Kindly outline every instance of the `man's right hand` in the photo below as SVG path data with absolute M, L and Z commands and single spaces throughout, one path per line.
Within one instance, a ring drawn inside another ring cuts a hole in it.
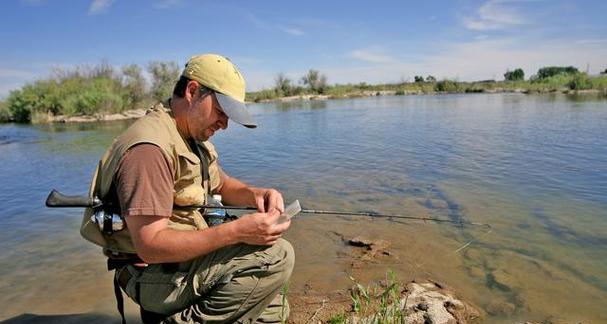
M 281 214 L 278 210 L 274 209 L 268 213 L 254 213 L 245 215 L 232 222 L 232 226 L 234 226 L 235 234 L 238 238 L 238 241 L 252 245 L 273 245 L 290 226 L 290 221 L 284 222 L 279 224 L 278 220 Z

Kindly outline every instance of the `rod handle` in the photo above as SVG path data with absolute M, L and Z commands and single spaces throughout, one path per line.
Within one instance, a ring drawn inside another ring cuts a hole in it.
M 49 194 L 46 200 L 45 205 L 52 208 L 61 207 L 81 207 L 79 208 L 88 207 L 95 207 L 100 205 L 102 203 L 96 198 L 90 198 L 87 196 L 72 195 L 74 196 L 65 195 L 61 193 L 54 188 Z

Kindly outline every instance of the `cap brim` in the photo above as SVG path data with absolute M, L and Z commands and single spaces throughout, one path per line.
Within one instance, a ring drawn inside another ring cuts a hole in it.
M 216 97 L 219 104 L 226 115 L 232 120 L 244 126 L 249 128 L 253 128 L 257 127 L 257 124 L 249 113 L 244 103 L 238 101 L 230 97 L 220 93 L 215 92 Z

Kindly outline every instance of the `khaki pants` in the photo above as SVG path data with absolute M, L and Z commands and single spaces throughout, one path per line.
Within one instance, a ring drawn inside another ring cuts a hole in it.
M 187 262 L 175 264 L 156 264 L 143 268 L 139 268 L 129 265 L 116 272 L 117 277 L 123 271 L 129 271 L 132 276 L 125 288 L 127 295 L 147 311 L 169 315 L 165 322 L 170 323 L 275 323 L 286 322 L 289 312 L 288 304 L 280 292 L 290 277 L 294 263 L 294 254 L 292 246 L 285 240 L 281 239 L 274 245 L 269 247 L 263 246 L 254 246 L 242 244 L 223 248 L 203 257 Z

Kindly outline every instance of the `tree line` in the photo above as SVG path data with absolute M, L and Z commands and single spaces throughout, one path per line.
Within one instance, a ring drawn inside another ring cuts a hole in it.
M 45 121 L 49 116 L 64 115 L 70 116 L 118 113 L 128 109 L 143 108 L 154 102 L 166 99 L 172 92 L 173 87 L 180 74 L 180 70 L 176 62 L 160 61 L 148 63 L 145 68 L 149 76 L 149 80 L 145 77 L 143 68 L 135 64 L 126 65 L 118 69 L 105 62 L 95 66 L 84 65 L 69 69 L 55 69 L 51 77 L 28 84 L 17 90 L 10 92 L 6 99 L 0 103 L 0 121 L 11 121 L 24 123 Z
M 116 68 L 104 62 L 96 66 L 81 66 L 70 69 L 56 69 L 49 78 L 29 83 L 17 90 L 12 91 L 5 100 L 0 102 L 0 122 L 43 122 L 49 120 L 49 116 L 64 115 L 70 116 L 118 113 L 128 109 L 145 108 L 170 96 L 175 82 L 179 76 L 180 70 L 176 62 L 155 61 L 146 65 L 147 78 L 144 74 L 144 69 L 136 64 Z M 328 84 L 328 79 L 326 75 L 312 68 L 295 82 L 282 73 L 278 73 L 273 88 L 247 93 L 246 100 L 255 102 L 291 96 L 316 95 L 323 95 L 330 98 L 365 96 L 372 94 L 392 93 L 398 95 L 417 93 L 448 93 L 502 91 L 522 91 L 536 92 L 559 91 L 564 89 L 577 90 L 596 89 L 607 95 L 607 69 L 598 76 L 590 76 L 572 66 L 550 66 L 540 68 L 536 73 L 526 80 L 524 71 L 520 68 L 504 72 L 504 81 L 487 80 L 472 82 L 462 82 L 450 79 L 437 80 L 432 74 L 427 76 L 415 75 L 412 82 L 406 80 L 396 83 L 371 85 L 364 82 L 356 84 Z

